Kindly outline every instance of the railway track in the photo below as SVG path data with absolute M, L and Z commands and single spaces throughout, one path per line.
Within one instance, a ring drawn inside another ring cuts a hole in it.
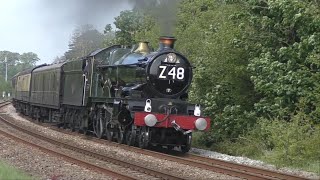
M 85 136 L 86 139 L 89 139 L 95 142 L 111 146 L 119 147 L 126 150 L 142 154 L 147 155 L 161 159 L 177 162 L 183 164 L 192 166 L 211 171 L 229 175 L 232 176 L 247 179 L 264 179 L 277 180 L 282 179 L 299 180 L 308 179 L 306 178 L 290 174 L 282 173 L 275 171 L 270 170 L 252 166 L 222 160 L 218 159 L 209 158 L 190 153 L 186 154 L 177 153 L 176 151 L 171 152 L 168 154 L 166 153 L 153 151 L 130 146 L 92 137 Z M 79 135 L 78 133 L 72 132 L 57 128 L 52 128 L 60 132 L 73 135 Z
M 98 143 L 105 144 L 121 148 L 130 151 L 143 154 L 162 159 L 176 162 L 187 165 L 204 169 L 211 171 L 229 175 L 232 176 L 247 179 L 295 179 L 293 180 L 302 179 L 306 179 L 306 178 L 289 174 L 281 173 L 274 171 L 256 167 L 249 166 L 245 165 L 217 159 L 208 158 L 201 156 L 189 153 L 184 155 L 178 154 L 173 155 L 147 150 L 125 145 L 112 142 L 91 137 L 86 136 L 86 139 L 89 139 Z M 64 133 L 69 134 L 75 135 L 76 133 L 71 132 L 56 128 L 52 128 Z M 171 179 L 180 178 L 178 177 L 165 177 Z
M 253 176 L 253 179 L 259 179 L 257 178 L 268 179 L 286 179 L 295 180 L 308 179 L 303 177 L 302 177 L 284 173 L 282 173 L 266 169 L 236 163 L 222 160 L 218 159 L 207 158 L 205 157 L 193 154 L 189 154 L 182 158 L 192 161 L 199 162 L 210 165 L 217 165 L 229 168 L 233 170 L 237 170 L 237 171 L 245 174 L 250 176 L 253 175 L 257 177 L 255 178 Z M 251 177 L 247 178 L 251 180 Z M 232 175 L 233 173 L 229 174 Z M 222 171 L 225 172 L 225 170 Z
M 0 121 L 11 127 L 36 138 L 50 143 L 60 147 L 68 149 L 96 159 L 102 161 L 110 163 L 141 173 L 151 177 L 150 179 L 183 179 L 179 177 L 180 176 L 167 174 L 166 172 L 162 172 L 138 165 L 131 162 L 124 161 L 117 159 L 111 157 L 107 155 L 91 151 L 65 142 L 61 142 L 52 138 L 42 136 L 25 128 L 15 124 L 11 122 L 7 119 L 0 115 Z M 118 179 L 140 179 L 131 175 L 126 171 L 121 172 L 106 168 L 74 157 L 62 152 L 58 152 L 47 148 L 47 147 L 34 143 L 28 141 L 16 135 L 7 132 L 0 129 L 0 134 L 1 134 L 14 140 L 37 148 L 47 153 L 55 155 L 63 158 L 73 163 L 86 167 L 86 168 L 112 176 Z M 5 104 L 1 103 L 0 108 L 10 103 Z
M 9 100 L 5 100 L 7 101 L 0 101 L 0 108 L 1 108 L 11 103 L 11 101 Z
M 178 155 L 173 155 L 161 153 L 143 149 L 129 147 L 124 145 L 121 145 L 123 148 L 143 154 L 148 155 L 159 158 L 177 162 L 179 163 L 188 165 L 220 173 L 225 174 L 236 177 L 247 179 L 266 179 L 275 180 L 284 179 L 297 180 L 308 179 L 303 177 L 282 173 L 266 169 L 245 165 L 217 159 L 209 158 L 189 153 L 190 154 Z
M 54 151 L 47 148 L 43 146 L 24 140 L 24 139 L 10 133 L 0 130 L 0 134 L 4 136 L 14 140 L 14 141 L 22 143 L 36 148 L 39 149 L 44 152 L 50 154 L 63 158 L 70 162 L 80 165 L 92 170 L 103 173 L 107 175 L 112 176 L 116 178 L 125 179 L 134 179 L 133 177 L 127 176 L 121 174 L 105 168 L 86 162 L 79 159 L 74 158 L 69 156 L 69 155 L 59 152 Z
M 181 163 L 187 165 L 194 166 L 199 168 L 208 170 L 236 177 L 247 179 L 291 179 L 295 180 L 306 179 L 306 178 L 289 174 L 282 173 L 275 171 L 241 164 L 225 161 L 218 159 L 209 158 L 190 153 L 182 155 L 183 154 L 174 152 L 170 154 L 167 154 L 134 147 L 116 143 L 105 140 L 98 139 L 94 137 L 85 136 L 86 139 L 89 139 L 95 142 L 111 146 L 119 147 L 126 150 L 158 158 L 167 160 Z M 67 131 L 57 128 L 53 128 L 53 129 L 63 133 L 74 135 L 80 135 L 77 133 Z
M 218 159 L 209 158 L 190 153 L 188 154 L 183 154 L 174 152 L 170 154 L 166 154 L 161 152 L 157 152 L 125 145 L 112 142 L 105 140 L 98 139 L 90 136 L 90 140 L 95 142 L 122 148 L 126 150 L 162 159 L 177 162 L 183 164 L 192 166 L 211 171 L 229 175 L 232 176 L 247 179 L 265 179 L 276 180 L 283 179 L 302 180 L 307 178 L 302 177 L 270 170 L 231 162 Z M 71 132 L 70 132 L 59 129 L 56 130 L 69 134 L 76 134 Z

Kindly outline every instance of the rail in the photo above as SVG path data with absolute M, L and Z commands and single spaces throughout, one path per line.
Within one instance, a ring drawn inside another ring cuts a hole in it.
M 0 121 L 22 132 L 30 135 L 38 139 L 40 139 L 63 148 L 69 149 L 74 151 L 94 158 L 100 160 L 107 162 L 139 172 L 156 178 L 165 179 L 183 179 L 179 177 L 180 176 L 167 174 L 167 172 L 163 172 L 146 167 L 123 160 L 116 159 L 107 155 L 100 153 L 91 151 L 81 147 L 78 147 L 70 143 L 62 142 L 58 140 L 48 137 L 46 137 L 31 131 L 26 128 L 19 126 L 0 115 Z M 28 142 L 12 134 L 0 131 L 1 134 L 5 134 L 6 136 L 14 139 L 29 145 L 38 147 L 38 148 L 55 155 L 61 156 L 74 163 L 88 167 L 90 169 L 92 169 L 109 174 L 117 178 L 124 179 L 136 179 L 132 177 L 100 166 L 84 161 L 80 159 L 77 159 L 66 154 L 60 152 L 56 152 L 39 145 L 35 144 L 31 142 Z

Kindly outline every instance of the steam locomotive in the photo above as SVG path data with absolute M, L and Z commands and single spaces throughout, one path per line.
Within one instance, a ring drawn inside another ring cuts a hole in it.
M 42 65 L 20 72 L 12 78 L 13 91 L 13 103 L 16 110 L 41 122 L 48 122 L 57 123 L 59 127 L 68 128 L 86 133 L 91 131 L 98 137 L 144 148 L 151 146 L 163 146 L 171 149 L 175 147 L 180 148 L 182 152 L 188 152 L 191 146 L 192 132 L 196 130 L 208 130 L 210 126 L 210 118 L 202 116 L 200 105 L 191 104 L 186 101 L 188 96 L 187 92 L 192 79 L 192 66 L 185 56 L 174 50 L 175 38 L 162 36 L 160 40 L 159 50 L 152 51 L 147 42 L 142 42 L 130 48 L 117 45 L 97 50 L 78 60 L 50 65 Z

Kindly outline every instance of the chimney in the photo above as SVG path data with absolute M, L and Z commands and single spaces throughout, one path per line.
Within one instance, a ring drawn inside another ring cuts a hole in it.
M 164 49 L 169 48 L 173 49 L 174 48 L 174 44 L 176 40 L 177 39 L 171 36 L 160 36 L 159 40 L 160 40 L 159 46 L 159 50 L 163 50 Z

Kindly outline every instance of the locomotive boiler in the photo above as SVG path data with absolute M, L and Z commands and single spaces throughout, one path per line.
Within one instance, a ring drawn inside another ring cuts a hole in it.
M 60 126 L 84 132 L 92 131 L 98 137 L 116 141 L 145 148 L 149 146 L 164 146 L 168 148 L 178 147 L 184 152 L 188 152 L 191 146 L 192 132 L 196 130 L 208 130 L 210 126 L 210 119 L 202 116 L 200 105 L 192 104 L 187 101 L 189 87 L 192 80 L 192 67 L 187 58 L 174 49 L 175 37 L 160 37 L 160 47 L 155 51 L 150 48 L 147 42 L 141 42 L 131 48 L 116 45 L 95 51 L 78 60 L 53 65 L 41 66 L 25 72 L 15 76 L 13 83 L 21 83 L 19 76 L 26 76 L 26 72 L 30 74 L 29 83 L 29 99 L 22 102 L 19 98 L 19 91 L 15 91 L 14 103 L 17 110 L 43 121 L 57 122 Z

